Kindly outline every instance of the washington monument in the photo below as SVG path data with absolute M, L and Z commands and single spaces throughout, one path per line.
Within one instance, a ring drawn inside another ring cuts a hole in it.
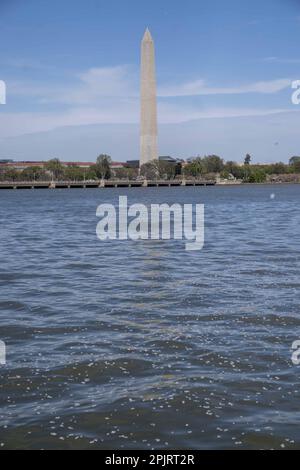
M 156 93 L 155 60 L 154 43 L 148 28 L 147 27 L 141 45 L 141 105 L 140 128 L 140 166 L 150 161 L 158 158 L 157 137 L 157 116 Z

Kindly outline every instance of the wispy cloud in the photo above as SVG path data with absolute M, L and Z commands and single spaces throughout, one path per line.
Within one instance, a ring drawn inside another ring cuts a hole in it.
M 182 106 L 184 105 L 165 103 L 162 102 L 158 104 L 159 118 L 160 122 L 165 123 L 180 123 L 194 120 L 224 118 L 242 117 L 261 116 L 265 116 L 278 114 L 286 112 L 287 110 L 283 108 L 272 108 L 274 109 L 261 108 L 257 109 L 248 107 L 213 107 L 202 109 L 198 109 L 194 107 Z
M 133 98 L 137 98 L 139 94 L 138 71 L 127 65 L 119 65 L 121 66 L 98 68 L 92 68 L 77 74 L 72 82 L 67 85 L 61 85 L 57 84 L 49 85 L 38 85 L 34 83 L 15 82 L 10 85 L 10 90 L 13 94 L 28 96 L 35 96 L 41 103 L 61 103 L 70 105 L 87 104 L 92 104 L 102 99 L 119 98 L 128 99 Z M 273 94 L 281 91 L 291 85 L 291 79 L 285 78 L 273 80 L 256 82 L 226 87 L 213 87 L 208 85 L 205 80 L 201 79 L 190 81 L 177 85 L 168 84 L 158 87 L 158 97 L 175 97 L 205 95 L 228 95 L 253 93 L 266 94 Z
M 36 111 L 27 112 L 24 107 L 14 112 L 7 106 L 0 116 L 0 137 L 13 136 L 21 134 L 45 131 L 58 127 L 104 123 L 139 123 L 139 74 L 137 69 L 127 65 L 113 67 L 92 68 L 75 75 L 72 80 L 65 83 L 56 82 L 52 84 L 46 83 L 20 82 L 8 83 L 9 94 L 30 98 Z M 166 85 L 159 88 L 158 116 L 161 123 L 176 123 L 205 118 L 226 118 L 242 116 L 259 116 L 279 113 L 286 110 L 277 107 L 269 109 L 256 108 L 251 106 L 231 107 L 217 107 L 207 108 L 201 107 L 196 103 L 192 104 L 176 98 L 201 95 L 228 95 L 254 93 L 263 94 L 274 94 L 290 86 L 291 81 L 287 79 L 261 81 L 229 87 L 211 87 L 203 80 L 199 79 L 178 85 Z
M 299 64 L 300 62 L 300 58 L 282 58 L 274 56 L 268 56 L 270 57 L 265 57 L 261 60 L 264 62 L 272 63 L 287 64 Z
M 161 87 L 158 92 L 159 96 L 164 97 L 196 96 L 197 95 L 228 95 L 252 93 L 271 94 L 276 93 L 291 86 L 291 79 L 277 79 L 279 80 L 262 81 L 231 87 L 209 87 L 204 80 L 197 80 L 189 82 L 176 86 L 171 86 Z
M 39 84 L 31 82 L 17 81 L 10 83 L 10 90 L 11 94 L 27 97 L 36 97 L 39 103 L 49 104 L 50 103 L 56 103 L 70 105 L 87 104 L 93 104 L 100 99 L 121 98 L 129 98 L 133 96 L 138 96 L 138 75 L 127 65 L 98 68 L 92 68 L 75 75 L 72 81 L 66 84 L 54 82 L 56 83 Z
M 139 120 L 139 105 L 138 100 L 133 102 L 121 105 L 114 103 L 114 105 L 106 105 L 100 109 L 97 107 L 75 107 L 66 111 L 48 112 L 23 112 L 9 113 L 5 112 L 0 114 L 0 138 L 13 137 L 18 135 L 29 134 L 47 131 L 68 126 L 77 126 L 93 124 L 129 124 L 133 123 L 138 124 Z M 230 118 L 239 117 L 262 116 L 274 115 L 286 112 L 289 110 L 278 108 L 271 109 L 237 108 L 215 108 L 199 109 L 189 106 L 160 102 L 158 106 L 158 115 L 160 124 L 174 124 L 203 119 Z

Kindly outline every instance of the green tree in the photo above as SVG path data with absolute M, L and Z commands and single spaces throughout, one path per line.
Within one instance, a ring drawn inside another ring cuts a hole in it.
M 97 158 L 97 160 L 95 166 L 93 167 L 96 174 L 98 178 L 103 179 L 110 179 L 111 175 L 111 171 L 110 167 L 112 160 L 110 156 L 105 154 L 100 154 Z
M 243 171 L 244 169 L 244 175 L 243 179 L 246 181 L 250 181 L 250 177 L 251 173 L 250 168 L 251 158 L 250 154 L 246 154 L 244 161 L 244 166 Z
M 8 168 L 10 169 L 7 169 L 2 173 L 1 178 L 4 181 L 9 181 L 13 182 L 18 180 L 20 176 L 20 174 L 17 170 L 13 168 Z
M 299 162 L 300 162 L 300 156 L 294 156 L 292 157 L 291 157 L 289 161 L 289 165 L 293 166 L 294 165 Z
M 25 181 L 36 181 L 44 179 L 44 180 L 47 179 L 45 170 L 44 169 L 37 166 L 32 166 L 26 168 L 22 171 L 19 178 Z
M 238 165 L 237 163 L 232 161 L 229 161 L 225 163 L 224 170 L 238 179 L 243 179 L 245 174 L 245 172 L 243 166 Z
M 300 161 L 296 161 L 293 166 L 293 172 L 296 173 L 300 173 Z
M 95 169 L 95 165 L 91 165 L 87 170 L 85 174 L 85 179 L 88 180 L 97 180 L 97 175 Z
M 224 168 L 224 162 L 222 158 L 216 155 L 210 155 L 203 158 L 202 159 L 202 163 L 204 171 L 204 173 L 220 173 Z
M 250 165 L 251 161 L 251 156 L 250 154 L 246 154 L 244 161 L 245 166 L 246 165 Z
M 300 173 L 300 158 L 299 156 L 295 156 L 291 158 L 290 157 L 289 163 L 291 170 L 294 173 Z
M 289 169 L 288 166 L 281 162 L 273 164 L 267 165 L 266 165 L 263 167 L 267 174 L 274 174 L 278 175 L 280 174 L 284 174 L 288 173 Z
M 85 175 L 85 170 L 81 168 L 77 165 L 70 165 L 66 167 L 64 171 L 64 177 L 66 180 L 75 181 L 81 181 L 84 179 Z
M 52 175 L 55 180 L 57 180 L 61 178 L 63 176 L 64 172 L 64 168 L 59 159 L 57 158 L 53 158 L 46 163 L 45 167 Z
M 137 180 L 136 179 L 138 175 L 138 170 L 137 168 L 121 167 L 123 168 L 118 168 L 114 170 L 115 177 L 118 179 L 135 180 Z
M 169 162 L 163 161 L 159 161 L 158 164 L 159 177 L 162 179 L 166 179 L 167 180 L 172 179 L 175 177 L 176 169 L 176 164 L 173 164 Z
M 228 179 L 230 178 L 230 174 L 228 170 L 226 169 L 225 169 L 221 172 L 220 177 L 223 179 Z
M 196 178 L 200 176 L 204 173 L 204 167 L 202 161 L 202 160 L 199 156 L 192 161 L 183 167 L 183 174 L 188 177 L 189 176 Z
M 248 180 L 251 183 L 262 183 L 266 181 L 266 172 L 262 169 L 256 167 L 251 169 Z
M 228 171 L 229 173 L 233 174 L 233 173 L 238 165 L 233 161 L 227 161 L 224 166 L 224 170 Z

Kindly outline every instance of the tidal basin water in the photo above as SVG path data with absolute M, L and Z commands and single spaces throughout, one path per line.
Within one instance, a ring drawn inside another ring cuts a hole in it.
M 300 338 L 300 185 L 255 186 L 238 187 L 35 190 L 0 191 L 0 338 L 7 346 L 7 364 L 0 366 L 0 449 L 54 449 L 159 449 L 300 448 L 299 367 L 291 363 L 292 343 Z M 99 241 L 96 236 L 96 207 L 103 202 L 118 204 L 119 195 L 128 195 L 128 203 L 205 203 L 205 245 L 202 251 L 187 252 L 182 241 Z

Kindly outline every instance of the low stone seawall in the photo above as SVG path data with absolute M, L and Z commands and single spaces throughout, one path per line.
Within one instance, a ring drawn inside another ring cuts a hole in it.
M 55 182 L 0 182 L 0 189 L 60 189 L 83 188 L 120 188 L 124 187 L 128 188 L 133 187 L 162 187 L 195 186 L 214 186 L 217 181 L 193 180 L 145 180 L 135 181 L 113 180 L 104 180 L 100 181 L 78 182 L 59 181 Z

